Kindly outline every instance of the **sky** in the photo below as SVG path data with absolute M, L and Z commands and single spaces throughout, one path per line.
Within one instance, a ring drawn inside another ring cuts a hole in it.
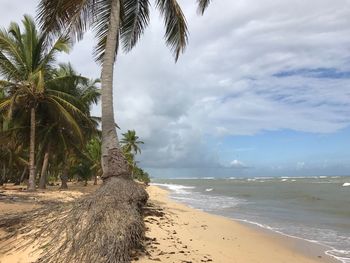
M 350 175 L 350 0 L 234 0 L 213 0 L 204 16 L 197 16 L 195 1 L 179 0 L 186 16 L 190 32 L 188 48 L 176 64 L 162 37 L 164 33 L 163 23 L 157 10 L 152 9 L 151 22 L 140 42 L 134 50 L 126 54 L 120 53 L 115 67 L 114 98 L 116 121 L 121 128 L 120 133 L 133 128 L 145 143 L 142 147 L 142 153 L 138 158 L 141 167 L 145 168 L 154 177 L 210 177 L 334 175 Z M 76 44 L 70 55 L 60 55 L 60 61 L 70 61 L 79 73 L 97 79 L 100 75 L 100 67 L 93 61 L 92 51 L 95 43 L 92 32 L 87 32 L 83 40 Z M 0 0 L 0 26 L 7 27 L 11 21 L 20 22 L 24 13 L 34 15 L 38 1 Z M 93 114 L 100 115 L 99 105 L 93 108 Z

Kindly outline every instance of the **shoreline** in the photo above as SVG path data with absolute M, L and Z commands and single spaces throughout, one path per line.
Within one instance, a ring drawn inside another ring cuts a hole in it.
M 151 185 L 147 188 L 150 195 L 150 202 L 158 205 L 164 209 L 165 213 L 176 218 L 178 224 L 173 226 L 173 230 L 169 229 L 168 231 L 175 231 L 179 239 L 183 241 L 188 240 L 190 235 L 192 238 L 191 245 L 196 247 L 195 251 L 191 256 L 195 255 L 192 262 L 208 262 L 199 260 L 195 257 L 206 252 L 210 255 L 213 262 L 259 262 L 263 263 L 282 262 L 333 262 L 331 263 L 341 262 L 330 256 L 325 254 L 325 247 L 319 244 L 313 243 L 296 237 L 292 237 L 275 232 L 250 223 L 219 215 L 208 213 L 198 209 L 193 208 L 183 203 L 178 202 L 170 197 L 171 192 L 158 186 Z M 150 225 L 146 223 L 147 227 L 151 230 L 146 234 L 152 238 L 161 235 L 164 230 L 158 225 Z M 176 257 L 165 258 L 159 257 L 162 262 L 187 262 L 185 261 L 176 261 Z M 164 241 L 158 245 L 163 249 L 170 246 Z M 140 262 L 152 262 L 143 259 Z M 198 218 L 191 220 L 188 214 L 193 218 Z M 233 249 L 238 246 L 238 250 Z M 185 226 L 182 224 L 187 221 Z M 225 226 L 224 230 L 221 226 Z
M 312 263 L 321 262 L 325 263 L 340 262 L 324 254 L 324 250 L 316 244 L 282 235 L 266 229 L 230 218 L 205 212 L 191 207 L 170 198 L 171 191 L 152 185 L 146 188 L 150 197 L 149 202 L 145 210 L 145 216 L 144 220 L 146 227 L 145 249 L 140 251 L 134 251 L 133 262 L 149 263 L 153 262 L 196 263 L 207 262 L 230 263 L 243 263 L 247 262 L 266 263 Z M 58 191 L 52 188 L 34 193 L 20 192 L 13 190 L 7 190 L 6 198 L 0 201 L 0 214 L 8 212 L 31 210 L 39 205 L 38 201 L 43 200 L 59 199 L 63 201 L 72 200 L 95 190 L 97 186 L 83 187 L 73 183 L 68 191 Z M 33 252 L 34 246 L 24 250 L 15 251 L 0 255 L 0 262 L 7 263 L 26 263 L 34 261 L 38 258 L 39 254 Z M 0 228 L 0 236 L 3 234 Z

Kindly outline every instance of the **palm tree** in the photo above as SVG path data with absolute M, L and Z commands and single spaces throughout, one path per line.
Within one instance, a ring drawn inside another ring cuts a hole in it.
M 102 87 L 102 161 L 104 174 L 104 178 L 115 176 L 124 175 L 128 173 L 128 169 L 120 148 L 116 131 L 113 106 L 113 71 L 114 65 L 120 44 L 121 44 L 126 52 L 130 51 L 136 44 L 143 33 L 149 22 L 149 16 L 150 4 L 148 0 L 70 0 L 62 0 L 58 1 L 46 0 L 41 0 L 39 6 L 39 12 L 38 17 L 44 31 L 53 33 L 52 35 L 64 33 L 74 35 L 77 39 L 81 39 L 85 31 L 92 27 L 95 30 L 98 43 L 95 49 L 96 60 L 102 63 L 101 75 Z M 185 18 L 180 6 L 176 0 L 155 0 L 155 4 L 164 18 L 166 43 L 172 51 L 176 61 L 185 48 L 188 40 L 188 31 Z M 202 14 L 209 4 L 211 0 L 197 0 L 199 6 L 198 11 Z M 113 157 L 113 162 L 118 169 L 111 169 L 108 165 L 108 160 Z
M 144 144 L 144 142 L 139 140 L 139 138 L 136 134 L 135 130 L 128 130 L 127 132 L 122 134 L 124 136 L 123 137 L 121 141 L 123 153 L 126 160 L 129 165 L 131 171 L 131 175 L 133 178 L 134 174 L 134 171 L 137 166 L 137 162 L 135 161 L 135 157 L 138 152 L 141 153 L 141 150 L 139 146 L 140 144 Z
M 97 133 L 97 122 L 90 115 L 90 107 L 93 103 L 97 103 L 100 93 L 97 84 L 100 80 L 91 80 L 81 76 L 74 70 L 70 64 L 60 64 L 58 68 L 54 70 L 53 79 L 48 82 L 47 89 L 47 93 L 58 92 L 62 98 L 67 102 L 65 106 L 76 107 L 78 114 L 71 115 L 76 123 L 77 129 L 74 130 L 70 129 L 70 122 L 66 123 L 64 118 L 57 116 L 56 110 L 52 111 L 48 108 L 41 108 L 41 126 L 42 136 L 41 145 L 45 152 L 40 179 L 39 188 L 45 188 L 46 182 L 46 175 L 50 151 L 52 147 L 57 151 L 63 151 L 62 157 L 63 161 L 67 159 L 67 153 L 71 150 L 68 148 L 74 148 L 78 149 L 82 147 L 87 143 L 89 139 Z
M 141 150 L 139 146 L 140 144 L 144 144 L 144 142 L 139 140 L 139 138 L 136 134 L 135 130 L 128 130 L 127 132 L 122 134 L 123 136 L 122 140 L 121 141 L 123 149 L 126 152 L 132 152 L 136 155 L 138 152 L 141 153 Z
M 7 31 L 2 29 L 0 32 L 0 75 L 5 79 L 0 81 L 0 89 L 5 92 L 5 98 L 0 101 L 0 112 L 6 113 L 8 119 L 20 118 L 25 120 L 29 120 L 30 134 L 29 161 L 29 182 L 28 191 L 35 191 L 35 179 L 36 175 L 35 154 L 36 143 L 35 142 L 37 126 L 53 130 L 52 123 L 45 122 L 48 119 L 59 121 L 59 125 L 63 127 L 72 134 L 76 134 L 79 138 L 83 137 L 81 124 L 90 125 L 90 121 L 85 114 L 86 108 L 81 106 L 81 102 L 76 98 L 76 94 L 69 94 L 66 89 L 72 82 L 83 78 L 79 76 L 61 76 L 53 66 L 56 61 L 55 58 L 58 52 L 69 51 L 69 42 L 67 38 L 59 38 L 50 46 L 46 35 L 37 31 L 34 21 L 28 16 L 24 16 L 23 22 L 24 32 L 22 32 L 18 24 L 12 23 Z
M 52 46 L 48 45 L 45 34 L 38 33 L 34 21 L 28 16 L 24 16 L 23 22 L 24 30 L 22 33 L 18 23 L 12 23 L 7 30 L 0 30 L 0 74 L 5 80 L 0 81 L 0 87 L 9 95 L 7 100 L 2 101 L 0 105 L 0 110 L 5 110 L 10 118 L 17 106 L 24 110 L 28 114 L 30 111 L 30 139 L 29 162 L 29 184 L 28 191 L 35 191 L 35 177 L 36 173 L 35 160 L 36 109 L 38 102 L 42 97 L 45 90 L 45 83 L 50 72 L 52 64 L 55 60 L 55 56 L 57 52 L 68 51 L 69 45 L 67 38 L 58 38 Z M 53 102 L 58 104 L 58 101 Z

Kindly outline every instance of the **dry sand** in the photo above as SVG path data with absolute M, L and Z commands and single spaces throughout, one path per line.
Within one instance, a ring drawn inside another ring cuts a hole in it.
M 335 262 L 325 256 L 320 249 L 292 238 L 287 238 L 247 226 L 226 218 L 209 214 L 172 201 L 168 197 L 168 192 L 156 186 L 151 186 L 147 188 L 150 195 L 150 200 L 145 219 L 147 231 L 146 251 L 135 253 L 135 262 L 147 263 L 152 262 L 184 262 L 250 263 L 300 263 Z M 16 189 L 3 191 L 0 187 L 0 215 L 9 212 L 18 212 L 32 209 L 38 206 L 38 201 L 47 200 L 57 200 L 68 201 L 87 193 L 95 190 L 97 186 L 92 186 L 90 182 L 90 186 L 70 185 L 70 191 L 58 191 L 56 187 L 34 193 L 21 192 Z M 16 251 L 0 256 L 0 263 L 24 263 L 31 262 L 39 256 L 32 253 L 33 247 L 21 251 Z M 0 230 L 0 236 L 4 233 Z

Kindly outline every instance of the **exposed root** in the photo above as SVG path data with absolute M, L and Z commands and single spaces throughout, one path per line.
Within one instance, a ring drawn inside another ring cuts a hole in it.
M 148 195 L 142 186 L 131 180 L 112 177 L 93 193 L 69 203 L 61 204 L 56 204 L 25 213 L 5 216 L 0 219 L 0 226 L 8 230 L 8 234 L 4 239 L 8 240 L 12 237 L 20 234 L 23 241 L 16 249 L 28 247 L 35 240 L 40 243 L 41 257 L 37 262 L 44 262 L 101 263 L 123 263 L 130 262 L 130 254 L 131 250 L 140 246 L 144 237 L 145 230 L 142 213 L 142 207 L 148 199 Z

